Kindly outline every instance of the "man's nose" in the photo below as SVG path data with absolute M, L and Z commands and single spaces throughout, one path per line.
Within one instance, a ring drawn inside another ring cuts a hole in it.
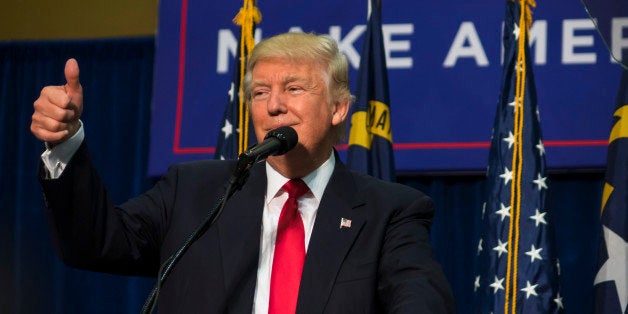
M 285 94 L 280 91 L 271 91 L 269 99 L 267 105 L 267 109 L 270 115 L 276 115 L 280 114 L 288 112 L 287 111 L 287 106 Z

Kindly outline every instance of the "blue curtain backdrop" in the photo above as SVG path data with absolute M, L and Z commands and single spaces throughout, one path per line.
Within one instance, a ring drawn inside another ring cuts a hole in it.
M 93 158 L 109 188 L 113 199 L 121 201 L 146 189 L 150 184 L 145 175 L 148 145 L 154 40 L 148 39 L 78 42 L 0 43 L 0 123 L 2 130 L 0 137 L 0 207 L 0 313 L 137 313 L 153 281 L 143 278 L 127 278 L 72 269 L 63 265 L 53 250 L 36 175 L 38 162 L 43 146 L 29 131 L 33 103 L 45 85 L 60 85 L 65 83 L 63 71 L 66 58 L 73 57 L 78 60 L 84 93 L 84 120 Z
M 32 105 L 44 85 L 64 84 L 63 69 L 65 60 L 70 57 L 77 58 L 81 71 L 85 105 L 83 119 L 92 156 L 115 201 L 119 202 L 148 188 L 155 180 L 146 177 L 154 40 L 148 39 L 24 43 L 20 42 L 0 43 L 0 166 L 0 313 L 138 313 L 152 283 L 152 279 L 116 276 L 72 269 L 63 265 L 53 251 L 36 174 L 36 168 L 43 145 L 30 134 L 29 128 Z M 593 283 L 599 226 L 599 213 L 603 174 L 601 170 L 595 171 L 550 172 L 550 188 L 546 205 L 554 212 L 561 269 L 561 292 L 568 313 L 591 313 L 593 309 Z M 424 191 L 433 197 L 437 210 L 432 233 L 435 255 L 442 265 L 451 283 L 460 313 L 468 313 L 473 295 L 473 272 L 485 184 L 484 175 L 403 174 L 398 174 L 398 181 Z

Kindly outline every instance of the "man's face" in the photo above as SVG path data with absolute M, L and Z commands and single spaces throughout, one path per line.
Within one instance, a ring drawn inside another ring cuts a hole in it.
M 283 126 L 292 126 L 296 131 L 299 138 L 298 151 L 305 149 L 309 155 L 316 156 L 323 153 L 329 154 L 334 140 L 331 135 L 332 127 L 337 125 L 345 119 L 348 108 L 344 109 L 342 103 L 332 102 L 328 88 L 328 76 L 320 64 L 310 61 L 295 61 L 282 58 L 266 58 L 258 61 L 252 72 L 251 107 L 252 117 L 258 142 L 261 142 L 268 131 Z

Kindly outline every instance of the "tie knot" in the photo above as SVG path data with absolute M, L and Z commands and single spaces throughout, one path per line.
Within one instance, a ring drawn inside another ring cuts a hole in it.
M 291 198 L 297 199 L 299 198 L 309 191 L 309 189 L 305 182 L 300 179 L 291 179 L 281 188 L 284 190 L 288 193 L 290 199 Z

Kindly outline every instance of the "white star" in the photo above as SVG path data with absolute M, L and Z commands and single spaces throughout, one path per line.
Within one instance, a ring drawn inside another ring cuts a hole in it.
M 540 251 L 544 249 L 542 248 L 540 248 L 536 249 L 534 245 L 531 245 L 531 247 L 530 251 L 525 252 L 525 254 L 531 257 L 531 263 L 533 263 L 535 259 L 543 260 L 540 254 Z
M 222 129 L 221 130 L 225 135 L 225 139 L 229 137 L 232 133 L 233 131 L 233 127 L 229 120 L 225 119 L 225 123 Z
M 543 141 L 539 139 L 539 141 L 537 145 L 535 146 L 539 151 L 539 155 L 542 156 L 544 155 L 545 151 L 544 146 L 542 142 Z
M 535 221 L 535 226 L 538 227 L 540 223 L 544 224 L 548 224 L 547 223 L 545 219 L 546 212 L 541 213 L 538 209 L 535 209 L 535 215 L 529 217 L 533 220 Z
M 538 189 L 540 192 L 543 188 L 548 189 L 548 187 L 545 181 L 546 181 L 547 177 L 541 177 L 541 175 L 539 172 L 537 175 L 537 179 L 532 181 L 538 186 Z
M 500 239 L 498 239 L 498 246 L 494 247 L 493 250 L 498 252 L 498 257 L 502 257 L 501 256 L 502 253 L 506 253 L 508 252 L 506 248 L 506 247 L 508 243 L 507 241 L 502 243 Z
M 502 140 L 508 143 L 508 148 L 510 149 L 514 143 L 515 139 L 514 140 L 514 136 L 512 132 L 509 132 L 509 133 L 508 137 L 507 137 Z
M 560 296 L 560 292 L 558 292 L 557 295 L 558 296 L 554 299 L 552 300 L 558 305 L 556 306 L 560 309 L 564 309 L 563 300 L 564 299 Z
M 530 295 L 538 296 L 538 295 L 535 290 L 538 285 L 539 284 L 531 285 L 529 281 L 526 281 L 526 287 L 520 290 L 526 292 L 526 299 L 528 299 Z
M 608 258 L 604 263 L 597 274 L 594 281 L 594 285 L 608 281 L 614 281 L 622 313 L 626 312 L 628 301 L 628 283 L 626 279 L 628 278 L 628 268 L 626 264 L 628 260 L 628 243 L 617 234 L 607 227 L 608 226 L 603 225 L 604 240 L 606 245 Z
M 506 207 L 503 203 L 500 203 L 500 210 L 496 211 L 496 214 L 501 215 L 501 221 L 503 222 L 506 216 L 510 217 L 510 206 Z
M 478 276 L 480 275 L 476 276 L 474 283 L 474 292 L 477 291 L 478 288 L 480 288 L 480 276 Z
M 483 240 L 481 237 L 478 244 L 477 252 L 478 256 L 483 249 L 483 245 L 482 247 L 483 241 Z
M 514 25 L 513 33 L 515 37 L 515 39 L 518 39 L 520 33 L 520 29 L 518 25 L 515 22 Z
M 231 103 L 232 101 L 233 103 L 235 92 L 234 87 L 235 87 L 233 82 L 231 82 L 229 91 L 228 92 L 229 98 Z
M 504 278 L 500 279 L 496 276 L 495 275 L 495 280 L 492 284 L 488 285 L 494 289 L 494 295 L 499 289 L 504 290 L 505 290 L 502 284 Z
M 512 102 L 508 103 L 508 106 L 515 107 L 517 106 L 517 101 L 515 97 Z
M 504 169 L 504 173 L 499 176 L 504 179 L 504 185 L 507 185 L 510 180 L 512 180 L 512 173 L 506 166 Z

